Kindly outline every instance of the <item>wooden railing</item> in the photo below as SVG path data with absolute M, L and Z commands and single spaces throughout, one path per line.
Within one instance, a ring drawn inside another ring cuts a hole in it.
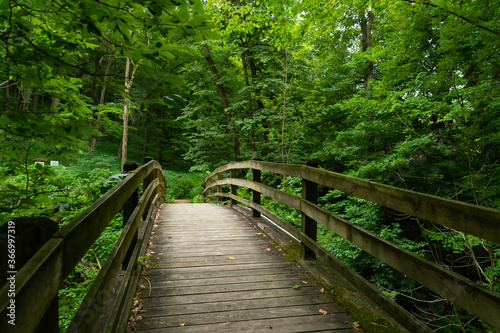
M 231 199 L 231 204 L 241 203 L 252 208 L 252 217 L 259 217 L 261 212 L 300 241 L 302 249 L 302 257 L 320 257 L 338 270 L 356 287 L 389 313 L 406 328 L 413 332 L 426 332 L 430 329 L 347 267 L 316 243 L 316 220 L 330 230 L 438 294 L 495 327 L 500 329 L 500 294 L 483 287 L 464 277 L 378 236 L 316 205 L 318 184 L 367 200 L 406 214 L 497 243 L 500 243 L 500 211 L 394 187 L 319 169 L 308 163 L 301 165 L 289 165 L 252 160 L 243 162 L 234 162 L 218 168 L 207 176 L 204 182 L 204 195 L 209 198 L 226 197 Z M 298 197 L 262 184 L 260 180 L 262 171 L 302 178 L 302 197 Z M 302 212 L 302 230 L 298 230 L 281 218 L 260 205 L 261 194 L 285 204 Z M 252 189 L 252 201 L 237 196 L 237 186 Z M 252 180 L 238 179 L 239 170 L 251 169 Z M 222 193 L 223 185 L 230 185 L 230 193 Z M 229 178 L 222 177 L 228 170 Z
M 105 302 L 112 300 L 109 311 L 99 331 L 106 332 L 122 331 L 127 317 L 140 268 L 138 264 L 138 256 L 145 251 L 150 232 L 158 207 L 163 201 L 165 190 L 165 180 L 161 166 L 157 161 L 150 161 L 131 173 L 123 180 L 105 194 L 90 207 L 56 232 L 42 247 L 15 275 L 15 298 L 9 292 L 10 285 L 5 284 L 0 291 L 0 332 L 58 332 L 58 293 L 63 281 L 72 271 L 117 213 L 123 211 L 123 229 L 95 281 L 88 291 L 66 332 L 92 332 L 99 318 Z M 15 326 L 8 323 L 9 304 L 15 303 Z M 121 283 L 114 285 L 113 298 L 108 298 L 110 291 L 119 276 Z M 138 201 L 139 187 L 143 183 L 143 196 Z

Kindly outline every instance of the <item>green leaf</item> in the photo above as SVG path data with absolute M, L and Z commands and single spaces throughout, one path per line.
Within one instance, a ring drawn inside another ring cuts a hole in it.
M 6 11 L 10 9 L 10 2 L 8 1 L 0 1 L 0 11 Z
M 296 284 L 293 284 L 292 288 L 296 290 L 300 289 L 300 285 Z

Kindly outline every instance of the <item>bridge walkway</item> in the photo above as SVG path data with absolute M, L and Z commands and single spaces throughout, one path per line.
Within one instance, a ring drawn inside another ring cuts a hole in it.
M 151 255 L 151 262 L 139 287 L 140 291 L 138 303 L 142 306 L 140 315 L 141 319 L 136 322 L 135 330 L 142 332 L 233 332 L 237 331 L 270 332 L 354 332 L 351 318 L 332 300 L 323 294 L 321 289 L 310 276 L 294 263 L 284 260 L 282 251 L 243 217 L 231 209 L 213 204 L 188 204 L 183 203 L 165 205 L 161 208 L 147 254 Z

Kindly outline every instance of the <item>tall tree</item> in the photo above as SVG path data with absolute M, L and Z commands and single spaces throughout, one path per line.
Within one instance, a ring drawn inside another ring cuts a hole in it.
M 121 152 L 121 163 L 122 173 L 125 163 L 127 160 L 127 149 L 128 141 L 129 115 L 130 101 L 129 97 L 131 88 L 133 84 L 136 71 L 139 65 L 142 61 L 142 59 L 138 62 L 134 64 L 129 56 L 126 58 L 125 79 L 125 89 L 124 91 L 126 95 L 124 100 L 123 113 L 123 131 L 120 150 Z M 130 68 L 131 64 L 133 66 L 132 71 Z
M 229 103 L 224 86 L 221 81 L 220 76 L 216 67 L 208 46 L 205 39 L 202 45 L 203 50 L 206 61 L 212 75 L 213 80 L 220 98 L 231 135 L 233 150 L 234 157 L 237 161 L 240 156 L 240 145 L 236 128 L 234 124 L 233 117 L 230 111 L 230 107 Z

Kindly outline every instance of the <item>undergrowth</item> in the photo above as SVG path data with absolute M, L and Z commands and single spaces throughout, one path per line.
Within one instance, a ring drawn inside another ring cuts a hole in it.
M 49 160 L 43 164 L 32 164 L 20 166 L 16 164 L 0 163 L 0 225 L 16 217 L 47 217 L 57 222 L 61 228 L 86 209 L 121 180 L 120 171 L 120 161 L 115 157 L 115 152 L 109 144 L 101 143 L 90 159 L 86 152 L 67 160 L 59 160 L 59 166 L 50 166 Z M 64 332 L 67 328 L 91 285 L 92 285 L 121 232 L 123 220 L 120 212 L 109 224 L 73 270 L 65 279 L 59 293 L 59 328 Z M 164 170 L 167 183 L 166 196 L 168 201 L 175 199 L 188 199 L 195 203 L 201 200 L 201 184 L 206 174 L 200 173 L 189 173 Z
M 164 169 L 164 173 L 166 181 L 166 200 L 169 201 L 176 199 L 190 200 L 192 202 L 199 202 L 201 199 L 202 187 L 201 185 L 205 177 L 205 173 L 197 172 L 189 172 L 189 173 L 165 170 Z

